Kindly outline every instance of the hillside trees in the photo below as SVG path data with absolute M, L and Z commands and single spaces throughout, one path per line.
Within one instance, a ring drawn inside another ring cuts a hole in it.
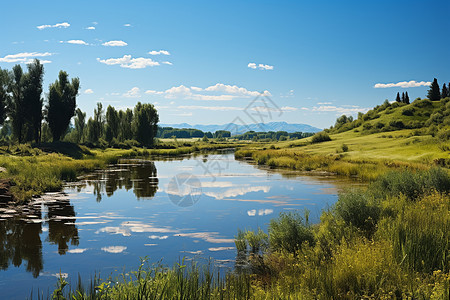
M 441 97 L 442 98 L 450 97 L 449 90 L 447 88 L 446 84 L 444 83 L 442 88 Z
M 65 132 L 66 132 L 71 120 L 75 113 L 76 103 L 76 97 L 78 94 L 80 83 L 78 78 L 73 78 L 71 82 L 69 82 L 67 73 L 63 71 L 60 71 L 58 80 L 49 86 L 49 92 L 47 110 L 47 119 L 52 135 L 54 141 L 59 141 Z
M 434 78 L 427 95 L 428 99 L 432 101 L 436 101 L 440 100 L 441 96 L 441 94 L 439 86 L 436 78 Z

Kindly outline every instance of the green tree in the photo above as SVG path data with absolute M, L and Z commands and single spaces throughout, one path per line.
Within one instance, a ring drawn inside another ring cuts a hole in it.
M 88 141 L 92 143 L 98 143 L 99 139 L 101 138 L 103 134 L 104 122 L 104 113 L 102 104 L 98 101 L 97 106 L 97 107 L 94 111 L 94 117 L 89 119 L 87 123 Z
M 77 133 L 76 138 L 77 143 L 79 143 L 83 141 L 84 134 L 86 125 L 86 113 L 82 112 L 79 108 L 76 111 L 76 116 L 74 121 L 75 127 Z
M 24 76 L 22 67 L 19 65 L 15 65 L 12 70 L 11 80 L 10 91 L 12 95 L 12 100 L 10 112 L 10 117 L 12 120 L 12 132 L 14 137 L 18 140 L 19 144 L 22 143 L 24 122 L 25 118 L 24 106 L 24 102 L 23 91 L 24 93 L 23 76 Z
M 152 146 L 157 132 L 157 123 L 159 122 L 159 118 L 158 114 L 156 110 L 152 104 L 141 104 L 139 101 L 134 108 L 133 129 L 136 140 L 144 146 L 148 147 Z
M 446 85 L 444 82 L 442 89 L 441 98 L 444 98 L 449 97 L 449 90 L 448 90 Z
M 432 101 L 436 101 L 440 100 L 441 96 L 440 90 L 437 79 L 435 77 L 428 91 L 428 96 L 427 94 L 428 99 Z
M 406 103 L 405 98 L 405 94 L 406 93 L 402 92 L 401 101 L 402 103 Z
M 86 125 L 87 139 L 88 142 L 93 143 L 97 143 L 98 141 L 98 137 L 96 133 L 95 126 L 93 118 L 89 118 L 89 119 Z
M 405 101 L 403 101 L 407 104 L 410 104 L 410 101 L 409 96 L 407 91 L 405 94 Z
M 398 103 L 402 102 L 400 98 L 400 95 L 398 91 L 396 98 L 396 102 L 400 102 Z
M 80 83 L 78 78 L 73 78 L 71 82 L 69 82 L 67 73 L 63 71 L 60 71 L 59 75 L 59 79 L 49 86 L 49 90 L 47 110 L 47 119 L 52 135 L 54 141 L 59 141 L 66 132 L 71 120 L 75 113 L 76 103 L 76 97 L 78 94 Z
M 120 124 L 119 129 L 119 140 L 123 142 L 124 141 L 129 139 L 133 139 L 132 123 L 133 119 L 133 112 L 130 108 L 125 111 L 119 111 L 119 119 Z
M 113 138 L 118 138 L 119 132 L 120 121 L 118 113 L 115 109 L 115 108 L 109 105 L 107 108 L 106 115 L 106 121 L 105 138 L 108 143 L 112 143 L 111 142 Z
M 26 140 L 33 140 L 36 142 L 40 142 L 41 130 L 41 125 L 43 117 L 42 109 L 43 107 L 43 99 L 41 98 L 43 81 L 44 70 L 43 66 L 37 58 L 30 64 L 28 64 L 28 73 L 23 76 L 24 85 L 23 96 L 23 110 L 25 114 L 24 119 L 24 124 L 26 124 Z

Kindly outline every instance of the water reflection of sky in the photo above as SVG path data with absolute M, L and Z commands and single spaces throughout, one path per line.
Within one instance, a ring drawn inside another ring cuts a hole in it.
M 211 258 L 232 267 L 235 254 L 233 238 L 238 229 L 255 229 L 260 227 L 266 231 L 269 221 L 283 211 L 295 209 L 310 209 L 310 221 L 318 222 L 321 211 L 337 199 L 337 191 L 333 181 L 307 177 L 288 177 L 256 168 L 248 164 L 234 161 L 233 155 L 211 155 L 194 159 L 149 162 L 133 161 L 113 166 L 108 170 L 95 172 L 83 178 L 81 182 L 66 188 L 67 197 L 52 195 L 45 197 L 46 201 L 36 203 L 33 211 L 24 209 L 20 214 L 0 208 L 0 231 L 1 253 L 0 288 L 4 297 L 23 297 L 30 294 L 23 287 L 46 289 L 55 285 L 55 274 L 60 272 L 67 273 L 69 278 L 76 278 L 78 273 L 85 278 L 90 278 L 96 272 L 106 277 L 129 268 L 137 268 L 140 257 L 146 256 L 152 261 L 170 265 L 184 257 Z M 178 173 L 192 173 L 200 180 L 202 193 L 197 203 L 189 207 L 179 207 L 169 200 L 168 189 L 170 180 Z M 24 290 L 25 294 L 16 293 L 18 289 Z

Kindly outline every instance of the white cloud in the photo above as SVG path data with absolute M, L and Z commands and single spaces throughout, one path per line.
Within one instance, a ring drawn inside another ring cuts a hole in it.
M 113 253 L 115 254 L 124 252 L 127 248 L 126 246 L 111 246 L 107 247 L 104 247 L 100 249 L 102 250 L 109 253 Z
M 232 111 L 243 110 L 243 108 L 239 107 L 234 107 L 216 106 L 179 106 L 176 108 L 181 109 L 190 109 L 195 110 L 200 109 L 204 110 L 221 111 Z
M 273 213 L 273 209 L 260 209 L 257 211 L 256 209 L 252 209 L 247 211 L 248 216 L 256 216 L 257 213 L 260 216 L 268 215 Z
M 83 253 L 89 249 L 86 248 L 77 248 L 73 249 L 66 251 L 69 253 L 78 254 Z
M 125 24 L 122 26 L 127 27 L 131 27 L 131 24 Z
M 168 238 L 168 237 L 167 235 L 163 236 L 154 235 L 150 235 L 149 238 L 152 239 L 156 239 L 163 240 Z
M 69 40 L 65 42 L 65 43 L 73 44 L 82 45 L 89 45 L 88 43 L 82 40 Z M 60 42 L 63 42 L 64 43 L 63 41 Z
M 131 98 L 139 98 L 141 97 L 140 93 L 140 89 L 137 87 L 133 87 L 132 89 L 123 94 L 124 97 Z
M 58 23 L 54 25 L 42 25 L 36 27 L 40 30 L 42 30 L 48 28 L 66 28 L 70 27 L 70 24 L 68 22 L 64 22 L 62 23 Z
M 84 29 L 88 30 L 93 30 L 97 29 L 93 26 L 90 26 Z
M 408 82 L 406 81 L 404 81 L 396 83 L 389 83 L 385 84 L 381 83 L 378 83 L 374 85 L 374 88 L 385 88 L 396 87 L 407 88 L 411 87 L 430 86 L 431 84 L 431 82 L 427 82 L 423 81 L 417 82 L 413 80 L 412 80 Z
M 164 95 L 164 97 L 169 99 L 180 98 L 208 101 L 228 101 L 232 100 L 236 98 L 244 98 L 255 97 L 261 94 L 265 96 L 271 96 L 270 92 L 266 90 L 261 93 L 257 91 L 250 91 L 245 88 L 234 85 L 228 85 L 220 83 L 215 84 L 217 85 L 210 86 L 206 88 L 202 88 L 193 86 L 189 88 L 183 85 L 173 87 L 168 89 L 164 91 L 148 90 L 146 92 L 147 94 L 156 95 Z
M 165 50 L 161 50 L 157 51 L 153 50 L 153 51 L 148 52 L 148 54 L 153 55 L 170 55 L 169 51 Z
M 169 89 L 168 89 L 164 92 L 166 96 L 166 98 L 175 98 L 179 96 L 189 96 L 192 94 L 189 88 L 183 85 L 181 85 L 177 87 L 173 87 Z
M 191 94 L 193 95 L 189 98 L 196 100 L 202 100 L 206 101 L 210 100 L 215 101 L 227 101 L 232 100 L 238 96 L 232 95 L 207 95 L 195 94 Z
M 221 83 L 217 83 L 216 85 L 205 88 L 205 91 L 224 92 L 231 94 L 243 96 L 250 96 L 255 97 L 261 94 L 260 92 L 256 91 L 250 91 L 245 88 L 236 86 L 237 85 L 226 85 Z M 263 92 L 264 95 L 269 96 L 271 95 L 267 90 Z
M 270 65 L 262 64 L 250 63 L 249 62 L 248 67 L 252 69 L 257 69 L 257 68 L 261 70 L 273 70 L 274 68 L 274 66 Z
M 347 107 L 340 107 L 327 105 L 323 105 L 318 107 L 313 107 L 312 111 L 319 112 L 335 112 L 339 114 L 350 114 L 360 112 L 366 112 L 370 109 L 368 108 L 363 108 L 355 106 Z
M 84 94 L 92 94 L 95 92 L 91 89 L 86 89 L 84 92 Z
M 292 111 L 297 111 L 298 109 L 294 107 L 287 106 L 283 106 L 282 108 L 281 106 L 281 110 L 285 112 Z
M 171 114 L 172 116 L 187 117 L 191 116 L 194 114 L 191 112 L 187 112 L 183 113 L 179 113 Z
M 4 56 L 6 57 L 0 58 L 0 62 L 15 63 L 30 63 L 36 58 L 43 57 L 47 57 L 53 55 L 53 53 L 47 52 L 42 53 L 36 52 L 23 52 L 21 53 L 8 55 Z M 39 61 L 43 64 L 45 63 L 49 63 L 52 61 L 44 60 Z
M 333 103 L 331 102 L 318 102 L 317 105 L 330 105 Z
M 174 64 L 168 61 L 163 61 L 162 64 L 171 65 L 172 65 Z
M 148 90 L 144 92 L 147 94 L 154 95 L 159 95 L 164 93 L 162 91 Z
M 97 58 L 97 62 L 103 63 L 109 65 L 119 65 L 124 68 L 137 69 L 145 68 L 148 67 L 159 66 L 160 64 L 161 63 L 151 60 L 153 59 L 140 57 L 136 58 L 132 58 L 131 55 L 125 55 L 121 58 L 112 58 L 101 60 L 103 59 Z
M 102 44 L 103 46 L 120 47 L 126 46 L 129 45 L 125 42 L 121 40 L 111 40 L 113 41 L 109 41 Z

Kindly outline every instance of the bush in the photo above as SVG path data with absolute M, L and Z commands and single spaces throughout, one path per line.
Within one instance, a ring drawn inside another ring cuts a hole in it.
M 344 152 L 348 152 L 349 148 L 348 145 L 344 144 L 341 146 L 342 151 Z
M 390 121 L 389 124 L 390 127 L 392 127 L 396 128 L 401 129 L 405 128 L 405 126 L 403 122 L 401 121 Z
M 426 194 L 428 194 L 434 190 L 440 193 L 446 193 L 450 192 L 450 177 L 447 172 L 440 168 L 433 168 L 425 171 L 418 171 L 414 173 L 410 171 L 392 171 L 383 176 L 379 177 L 376 181 L 369 186 L 369 192 L 378 199 L 384 199 L 387 197 L 396 197 L 401 194 L 402 194 L 408 199 L 413 201 Z
M 402 110 L 402 115 L 409 116 L 413 116 L 415 111 L 415 109 L 410 107 L 411 108 L 406 108 Z
M 423 100 L 415 100 L 413 103 L 414 106 L 420 108 L 429 107 L 427 106 L 432 106 L 432 101 L 428 100 L 430 99 L 425 99 Z
M 339 195 L 339 199 L 335 205 L 335 209 L 336 215 L 344 220 L 346 224 L 356 227 L 365 233 L 366 237 L 370 237 L 375 232 L 377 223 L 380 215 L 380 208 L 375 204 L 370 202 L 368 195 L 360 191 L 350 191 Z
M 301 249 L 303 242 L 313 246 L 315 242 L 312 230 L 308 221 L 308 212 L 305 210 L 305 219 L 297 212 L 280 213 L 279 218 L 270 220 L 269 229 L 269 243 L 272 251 L 286 251 L 295 255 Z
M 312 138 L 312 143 L 318 143 L 327 141 L 331 141 L 331 139 L 328 134 L 322 131 L 323 132 L 316 133 Z

